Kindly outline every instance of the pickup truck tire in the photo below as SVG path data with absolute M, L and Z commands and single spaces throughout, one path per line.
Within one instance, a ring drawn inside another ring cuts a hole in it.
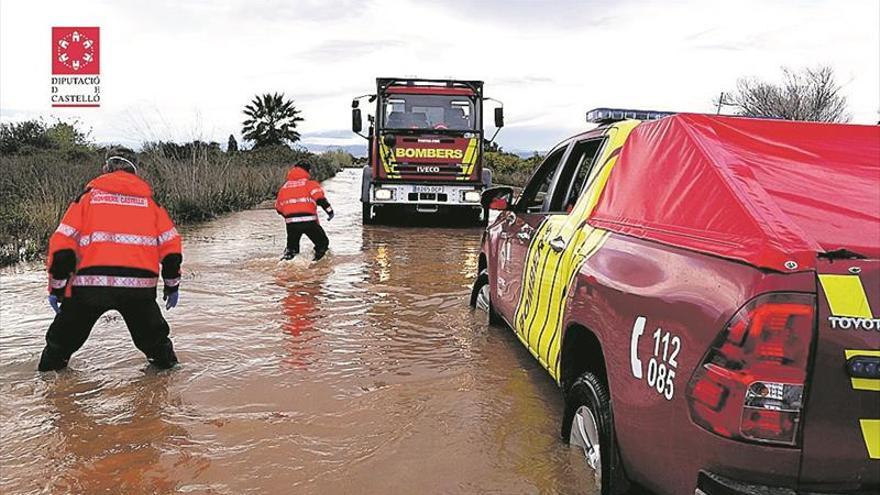
M 372 207 L 370 203 L 364 202 L 362 204 L 362 225 L 371 225 L 375 222 L 372 216 Z
M 488 269 L 483 269 L 479 274 L 474 282 L 470 299 L 470 306 L 477 309 L 483 309 L 488 313 L 489 324 L 499 325 L 503 325 L 503 320 L 495 310 L 491 302 Z
M 575 455 L 583 459 L 584 468 L 588 470 L 595 481 L 595 487 L 601 495 L 619 495 L 629 490 L 629 484 L 624 475 L 619 456 L 614 429 L 612 407 L 609 392 L 603 380 L 590 372 L 586 372 L 573 382 L 565 396 L 565 412 L 561 431 L 563 440 L 569 443 Z

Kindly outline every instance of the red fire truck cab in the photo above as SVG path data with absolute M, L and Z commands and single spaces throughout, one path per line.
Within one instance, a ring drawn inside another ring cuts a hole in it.
M 488 212 L 480 204 L 481 192 L 491 185 L 491 172 L 481 166 L 484 135 L 482 118 L 484 97 L 482 81 L 387 78 L 377 78 L 377 93 L 354 98 L 352 105 L 352 130 L 368 140 L 368 164 L 363 171 L 361 198 L 364 224 L 368 224 L 393 211 L 432 213 L 455 211 L 485 223 Z M 368 115 L 369 127 L 366 135 L 362 134 L 362 118 L 360 105 L 362 98 L 375 103 L 375 115 Z M 499 106 L 495 111 L 495 128 L 503 127 L 503 110 Z

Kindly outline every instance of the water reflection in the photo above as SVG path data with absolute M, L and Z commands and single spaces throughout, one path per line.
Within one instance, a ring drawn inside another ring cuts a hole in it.
M 316 330 L 316 323 L 319 319 L 319 302 L 318 298 L 321 292 L 321 281 L 313 279 L 303 283 L 297 279 L 284 276 L 284 272 L 276 277 L 276 282 L 285 288 L 286 294 L 282 300 L 281 311 L 284 317 L 281 328 L 286 335 L 284 340 L 285 356 L 282 363 L 292 368 L 301 369 L 307 368 L 313 356 L 313 350 L 312 341 L 320 337 L 320 333 Z
M 45 398 L 50 406 L 49 421 L 54 431 L 51 440 L 51 469 L 46 472 L 48 479 L 45 489 L 53 493 L 168 493 L 180 488 L 181 463 L 172 459 L 177 451 L 191 443 L 186 430 L 168 419 L 167 410 L 181 407 L 181 397 L 170 392 L 169 385 L 174 378 L 172 374 L 147 368 L 141 376 L 120 386 L 84 376 L 74 371 L 62 373 L 50 383 Z M 187 466 L 196 472 L 206 459 Z M 138 389 L 138 394 L 131 394 L 130 389 Z

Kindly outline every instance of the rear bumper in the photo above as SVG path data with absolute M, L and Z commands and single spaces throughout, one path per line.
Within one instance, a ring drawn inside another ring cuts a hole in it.
M 774 487 L 763 485 L 756 485 L 727 478 L 711 473 L 704 471 L 700 471 L 698 478 L 697 487 L 694 493 L 696 495 L 799 495 L 793 488 Z
M 710 472 L 700 471 L 695 495 L 838 495 L 842 494 L 857 495 L 865 495 L 878 492 L 871 490 L 862 490 L 839 492 L 825 492 L 801 491 L 791 488 L 753 484 L 727 478 Z

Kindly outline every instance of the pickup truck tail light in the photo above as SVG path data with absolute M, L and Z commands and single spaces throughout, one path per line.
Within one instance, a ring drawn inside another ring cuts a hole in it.
M 748 303 L 737 312 L 721 332 L 688 385 L 687 396 L 692 419 L 698 425 L 721 436 L 748 441 L 796 446 L 804 399 L 804 387 L 812 342 L 815 332 L 815 295 L 799 293 L 773 293 L 759 296 Z

